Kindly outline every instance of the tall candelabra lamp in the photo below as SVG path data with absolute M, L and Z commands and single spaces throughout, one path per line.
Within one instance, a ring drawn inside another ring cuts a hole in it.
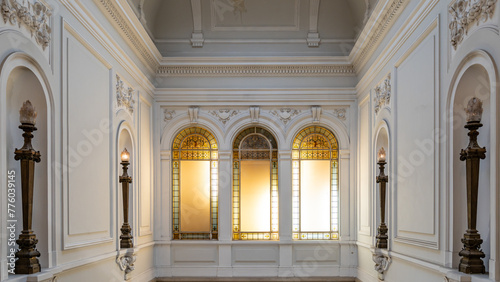
M 385 222 L 385 213 L 386 191 L 386 184 L 388 180 L 388 176 L 384 172 L 385 167 L 386 163 L 386 153 L 383 147 L 378 151 L 378 163 L 380 172 L 375 181 L 380 184 L 380 207 L 381 221 L 378 230 L 376 245 L 377 248 L 381 248 L 386 249 L 387 247 L 388 237 L 387 233 L 388 229 Z
M 123 204 L 123 208 L 124 222 L 121 228 L 122 235 L 120 237 L 120 248 L 132 248 L 133 246 L 131 231 L 131 228 L 128 221 L 129 199 L 129 185 L 132 181 L 132 178 L 127 174 L 129 164 L 130 156 L 129 152 L 125 148 L 121 155 L 121 162 L 123 169 L 123 173 L 121 177 L 120 175 L 119 181 L 122 185 Z
M 34 136 L 32 133 L 38 129 L 35 126 L 37 113 L 29 100 L 26 100 L 20 110 L 20 119 L 21 125 L 18 127 L 23 130 L 24 144 L 22 148 L 15 150 L 15 160 L 20 160 L 21 178 L 21 183 L 23 228 L 16 243 L 20 246 L 15 255 L 18 259 L 15 264 L 15 274 L 31 274 L 40 272 L 41 267 L 37 257 L 40 257 L 40 252 L 35 248 L 38 241 L 32 227 L 33 200 L 34 188 L 34 176 L 35 162 L 41 162 L 41 157 L 40 152 L 33 149 L 31 141 Z
M 459 271 L 470 274 L 485 273 L 485 267 L 481 258 L 485 258 L 485 254 L 481 251 L 480 246 L 483 242 L 476 228 L 477 218 L 478 196 L 479 171 L 480 163 L 480 159 L 485 159 L 486 149 L 479 146 L 477 142 L 477 137 L 480 133 L 476 130 L 484 125 L 480 123 L 483 110 L 482 105 L 482 101 L 475 97 L 470 99 L 465 110 L 467 115 L 467 123 L 464 127 L 469 130 L 469 144 L 467 148 L 462 150 L 460 154 L 460 160 L 466 162 L 466 179 L 467 201 L 467 218 L 468 228 L 461 241 L 464 245 L 463 249 L 458 254 L 462 257 L 459 264 Z

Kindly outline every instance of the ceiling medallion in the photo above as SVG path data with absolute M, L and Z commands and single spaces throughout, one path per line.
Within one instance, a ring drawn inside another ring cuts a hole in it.
M 213 2 L 215 9 L 215 11 L 219 19 L 219 20 L 223 21 L 224 19 L 224 14 L 232 9 L 235 16 L 238 17 L 241 22 L 242 18 L 242 14 L 246 12 L 247 12 L 245 4 L 245 0 L 214 0 Z
M 232 2 L 233 8 L 234 10 L 232 11 L 236 14 L 239 13 L 241 17 L 242 13 L 243 13 L 247 11 L 245 5 L 245 0 L 230 0 L 231 4 Z

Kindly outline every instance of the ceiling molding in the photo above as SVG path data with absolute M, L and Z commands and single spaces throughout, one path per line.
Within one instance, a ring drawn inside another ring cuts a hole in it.
M 408 0 L 392 0 L 388 1 L 380 1 L 371 17 L 374 18 L 375 14 L 380 15 L 374 20 L 370 21 L 366 24 L 351 53 L 352 62 L 356 69 L 359 70 L 364 66 L 380 44 L 381 40 L 385 37 L 387 33 L 393 25 L 395 21 L 403 11 L 406 6 L 410 1 Z M 378 9 L 379 13 L 376 13 Z
M 112 22 L 115 27 L 126 41 L 138 55 L 139 58 L 152 69 L 157 69 L 160 60 L 162 56 L 149 36 L 146 30 L 134 13 L 129 4 L 124 0 L 94 0 L 97 5 Z M 128 12 L 124 10 L 125 6 L 129 10 Z
M 359 95 L 360 102 L 364 97 L 369 96 L 370 91 L 368 90 L 372 87 L 371 83 L 382 73 L 389 70 L 384 70 L 390 60 L 392 60 L 397 53 L 404 45 L 411 36 L 413 36 L 418 27 L 420 27 L 423 21 L 428 17 L 430 13 L 440 0 L 426 0 L 421 2 L 418 6 L 413 8 L 413 12 L 401 26 L 395 36 L 393 36 L 391 41 L 386 45 L 382 52 L 378 55 L 376 60 L 372 63 L 366 72 L 361 76 L 356 88 Z M 429 25 L 427 29 L 435 26 L 439 26 L 440 17 L 438 15 L 435 20 Z
M 242 76 L 246 77 L 265 76 L 337 76 L 354 76 L 356 73 L 353 66 L 348 64 L 337 64 L 333 65 L 329 64 L 293 65 L 246 65 L 241 64 L 237 65 L 179 65 L 159 66 L 157 73 L 158 76 L 197 76 L 238 77 Z
M 142 86 L 145 91 L 152 97 L 155 88 L 151 80 L 148 76 L 153 74 L 156 70 L 148 69 L 150 73 L 146 73 L 139 68 L 136 61 L 132 60 L 125 50 L 117 43 L 115 39 L 110 36 L 106 28 L 93 17 L 91 12 L 80 1 L 64 0 L 60 0 L 62 4 L 83 26 L 119 64 L 130 76 L 134 78 L 135 82 Z M 71 32 L 72 29 L 63 17 L 63 29 L 66 28 Z
M 212 88 L 203 89 L 195 88 L 158 88 L 155 92 L 155 101 L 161 104 L 167 103 L 169 106 L 190 105 L 194 103 L 198 105 L 210 105 L 214 104 L 223 105 L 234 105 L 234 103 L 241 103 L 241 105 L 255 106 L 255 101 L 259 101 L 259 106 L 272 105 L 298 102 L 296 103 L 320 104 L 323 106 L 345 105 L 345 103 L 351 103 L 356 101 L 356 90 L 353 88 L 315 88 L 293 89 L 283 89 L 283 88 L 269 89 Z M 248 97 L 253 97 L 253 100 L 249 100 Z
M 157 70 L 157 74 L 161 76 L 268 76 L 310 76 L 355 75 L 356 71 L 364 67 L 396 20 L 409 2 L 409 0 L 395 0 L 379 1 L 368 23 L 364 28 L 349 57 L 351 64 L 329 65 L 285 65 L 272 66 L 264 65 L 260 66 L 240 64 L 232 66 L 217 65 L 205 66 L 177 66 L 171 65 L 167 66 L 159 64 L 162 57 L 159 51 L 147 34 L 145 29 L 139 21 L 128 4 L 125 0 L 94 0 L 99 7 L 113 22 L 115 27 L 144 62 L 150 67 Z

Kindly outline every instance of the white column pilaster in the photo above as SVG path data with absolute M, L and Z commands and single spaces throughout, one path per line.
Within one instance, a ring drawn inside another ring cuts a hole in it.
M 219 151 L 219 199 L 218 197 L 219 205 L 219 267 L 218 276 L 232 276 L 231 264 L 232 258 L 231 254 L 232 232 L 232 158 L 231 160 L 232 151 Z
M 278 178 L 279 184 L 279 203 L 280 239 L 279 252 L 280 256 L 279 265 L 279 276 L 284 277 L 293 276 L 292 266 L 293 264 L 292 253 L 292 180 L 291 176 L 292 168 L 292 161 L 291 157 L 292 155 L 291 151 L 279 151 L 279 174 Z

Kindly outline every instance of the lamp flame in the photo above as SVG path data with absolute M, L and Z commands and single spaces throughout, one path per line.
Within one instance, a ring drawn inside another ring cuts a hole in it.
M 23 124 L 28 124 L 35 125 L 36 121 L 37 113 L 34 106 L 33 106 L 29 100 L 26 100 L 21 108 L 19 112 L 20 114 L 20 122 Z
M 386 159 L 386 153 L 384 148 L 382 146 L 378 153 L 378 160 L 381 161 L 385 161 Z

